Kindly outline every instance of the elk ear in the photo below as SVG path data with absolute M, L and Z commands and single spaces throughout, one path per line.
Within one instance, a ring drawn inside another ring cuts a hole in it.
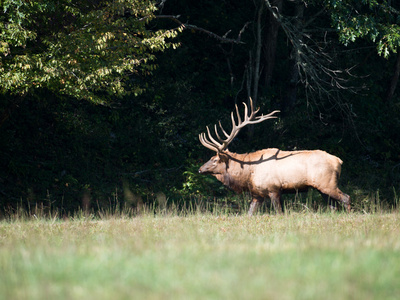
M 228 158 L 226 154 L 222 152 L 219 152 L 217 155 L 221 162 L 227 162 L 228 160 Z

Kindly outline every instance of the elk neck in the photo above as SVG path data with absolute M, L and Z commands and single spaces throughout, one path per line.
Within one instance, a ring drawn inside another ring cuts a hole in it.
M 226 156 L 226 165 L 225 172 L 218 174 L 214 174 L 215 177 L 226 186 L 231 189 L 238 193 L 241 193 L 250 189 L 251 184 L 251 180 L 252 166 L 248 164 L 246 158 L 249 154 L 239 154 L 235 153 L 225 150 L 221 155 Z

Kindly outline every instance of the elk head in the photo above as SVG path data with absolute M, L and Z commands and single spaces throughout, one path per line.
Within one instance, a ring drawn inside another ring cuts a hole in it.
M 232 129 L 229 135 L 225 130 L 219 121 L 219 129 L 225 137 L 225 139 L 220 137 L 217 125 L 214 125 L 214 129 L 216 138 L 213 137 L 208 126 L 206 126 L 208 138 L 204 132 L 199 135 L 199 139 L 202 145 L 211 150 L 216 152 L 216 156 L 214 156 L 205 164 L 199 169 L 199 173 L 220 174 L 224 171 L 222 169 L 228 160 L 227 156 L 224 152 L 232 141 L 237 135 L 242 128 L 249 124 L 256 124 L 272 118 L 277 118 L 274 114 L 280 111 L 277 110 L 266 115 L 256 116 L 260 109 L 254 110 L 252 99 L 250 97 L 250 115 L 246 103 L 244 103 L 244 120 L 242 121 L 237 105 L 235 106 L 237 121 L 235 119 L 234 112 L 231 113 Z
M 217 155 L 212 157 L 212 158 L 199 169 L 199 173 L 206 174 L 223 174 L 226 169 L 228 160 L 228 156 L 223 153 L 217 153 Z

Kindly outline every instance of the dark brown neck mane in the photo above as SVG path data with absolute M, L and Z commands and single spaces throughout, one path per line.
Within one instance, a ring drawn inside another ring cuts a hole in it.
M 229 152 L 227 149 L 223 154 L 226 158 L 226 166 L 225 171 L 221 174 L 212 174 L 227 187 L 231 189 L 237 193 L 242 193 L 250 190 L 250 175 L 249 168 L 243 168 L 243 164 L 245 163 L 245 159 L 248 154 L 240 154 Z

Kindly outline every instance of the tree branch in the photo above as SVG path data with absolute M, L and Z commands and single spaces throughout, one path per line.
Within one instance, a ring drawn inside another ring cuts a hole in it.
M 271 5 L 270 1 L 266 0 L 265 1 L 267 8 L 273 15 L 280 24 L 282 29 L 291 43 L 297 55 L 296 58 L 296 63 L 301 82 L 308 88 L 319 93 L 331 94 L 330 88 L 334 87 L 340 90 L 356 91 L 356 87 L 351 87 L 344 85 L 347 81 L 343 75 L 350 75 L 348 71 L 350 69 L 340 70 L 335 70 L 330 67 L 333 61 L 329 54 L 324 51 L 323 47 L 314 42 L 309 35 L 305 34 L 306 31 L 304 25 L 298 26 L 293 22 L 282 16 L 277 8 Z M 309 25 L 325 10 L 322 9 L 312 18 L 305 24 Z
M 156 15 L 155 18 L 158 19 L 167 19 L 171 20 L 180 25 L 182 29 L 189 29 L 201 32 L 206 34 L 222 43 L 244 44 L 245 43 L 241 41 L 241 36 L 244 31 L 249 24 L 251 22 L 247 22 L 240 31 L 236 39 L 227 38 L 227 35 L 231 32 L 229 31 L 225 34 L 222 36 L 220 36 L 210 31 L 192 24 L 184 23 L 179 20 L 180 16 L 181 15 Z M 140 19 L 140 21 L 146 20 L 146 16 L 145 18 Z

